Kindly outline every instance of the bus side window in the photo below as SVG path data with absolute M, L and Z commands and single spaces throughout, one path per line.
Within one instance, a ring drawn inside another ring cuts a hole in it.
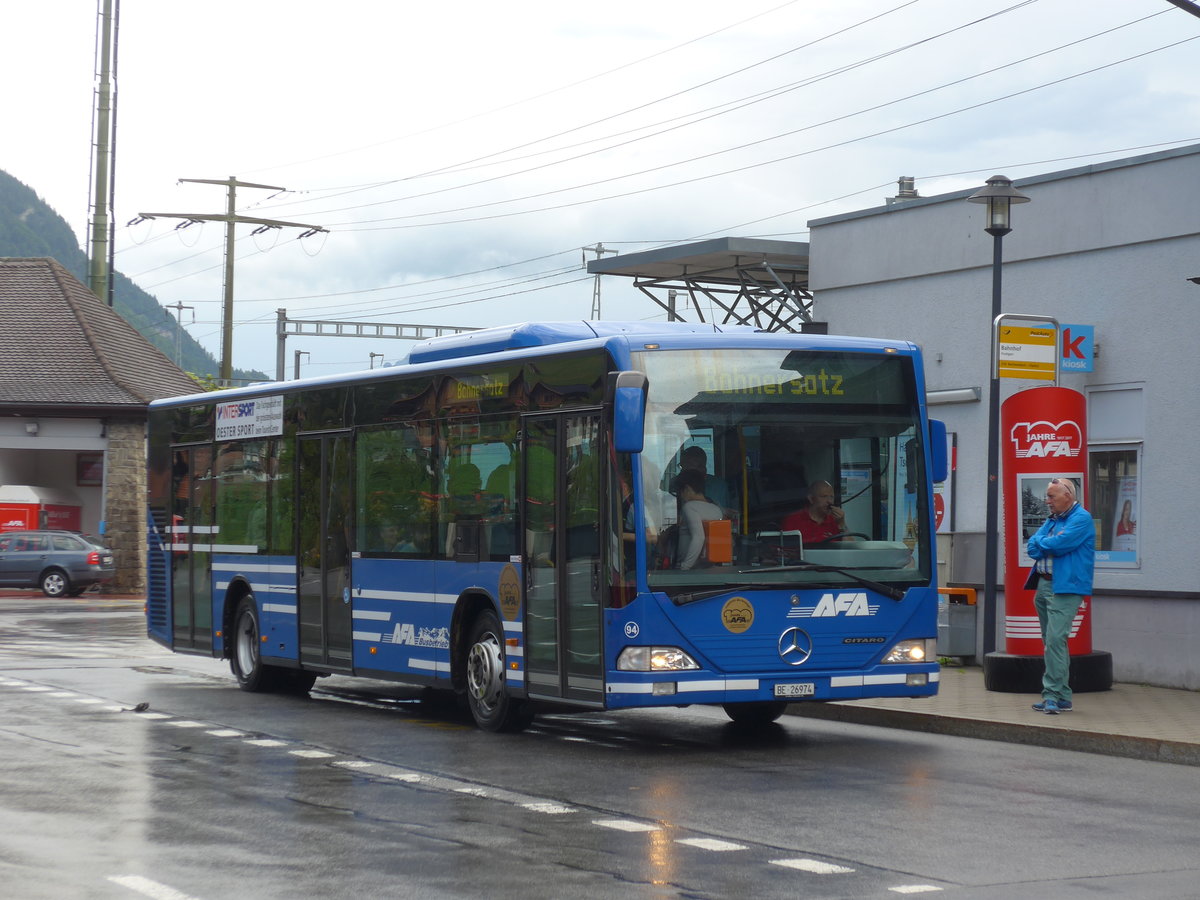
M 430 427 L 426 422 L 359 431 L 357 444 L 358 510 L 358 549 L 369 554 L 427 555 L 431 547 L 431 498 L 434 486 L 428 451 Z

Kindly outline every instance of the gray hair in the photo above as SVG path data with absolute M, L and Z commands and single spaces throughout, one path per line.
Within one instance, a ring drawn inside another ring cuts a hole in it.
M 1077 499 L 1077 491 L 1075 482 L 1069 478 L 1054 478 L 1048 483 L 1051 485 L 1058 485 L 1063 487 L 1068 496 L 1073 500 Z

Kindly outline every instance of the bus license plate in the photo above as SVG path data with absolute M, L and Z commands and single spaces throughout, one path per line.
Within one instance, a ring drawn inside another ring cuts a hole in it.
M 815 695 L 815 683 L 802 683 L 778 684 L 774 685 L 774 696 L 779 697 L 802 697 Z

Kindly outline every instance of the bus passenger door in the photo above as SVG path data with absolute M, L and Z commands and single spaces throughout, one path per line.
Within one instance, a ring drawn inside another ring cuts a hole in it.
M 173 587 L 172 616 L 172 645 L 174 649 L 212 650 L 213 633 L 211 547 L 214 542 L 212 449 L 209 445 L 176 448 L 173 452 L 172 517 L 170 540 L 174 548 L 171 554 Z
M 348 671 L 352 668 L 352 615 L 349 586 L 351 507 L 353 486 L 351 464 L 351 440 L 348 432 L 299 437 L 297 485 L 297 518 L 298 522 L 297 571 L 300 658 L 301 662 L 328 669 Z
M 523 418 L 524 446 L 523 511 L 524 525 L 526 678 L 529 695 L 601 702 L 604 696 L 601 631 L 602 624 L 600 489 L 602 475 L 601 420 L 597 413 L 536 415 Z

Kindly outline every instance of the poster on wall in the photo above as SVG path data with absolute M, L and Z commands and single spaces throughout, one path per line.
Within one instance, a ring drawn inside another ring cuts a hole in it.
M 1140 517 L 1138 499 L 1137 476 L 1119 478 L 1111 519 L 1113 524 L 1109 550 L 1097 552 L 1096 557 L 1098 562 L 1136 562 L 1138 551 L 1137 522 Z
M 76 456 L 76 470 L 77 486 L 101 486 L 103 482 L 103 452 L 78 452 Z
M 1083 473 L 1060 474 L 1035 473 L 1018 475 L 1018 486 L 1020 501 L 1021 534 L 1019 544 L 1019 564 L 1024 567 L 1032 567 L 1035 561 L 1027 555 L 1027 540 L 1038 531 L 1045 522 L 1050 511 L 1045 499 L 1047 486 L 1052 478 L 1069 479 L 1074 483 L 1077 497 L 1082 496 Z

